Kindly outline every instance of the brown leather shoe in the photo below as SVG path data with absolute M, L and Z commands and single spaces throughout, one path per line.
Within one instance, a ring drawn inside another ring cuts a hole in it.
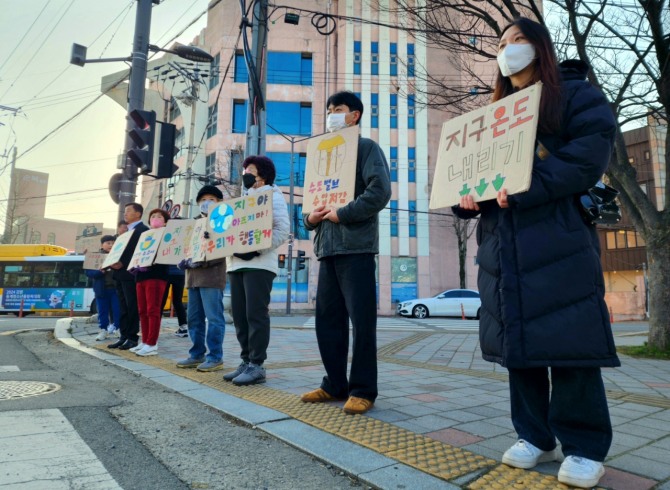
M 334 397 L 321 388 L 319 388 L 312 391 L 305 393 L 301 395 L 301 401 L 307 403 L 318 403 L 338 400 Z
M 361 414 L 365 413 L 370 410 L 374 406 L 374 402 L 366 399 L 353 396 L 350 396 L 343 408 L 343 411 L 348 414 Z

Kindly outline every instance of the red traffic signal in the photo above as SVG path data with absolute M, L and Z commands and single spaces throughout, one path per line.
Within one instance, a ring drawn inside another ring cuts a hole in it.
M 156 126 L 156 113 L 153 111 L 148 111 L 136 109 L 130 112 L 129 116 L 134 126 L 129 130 L 128 135 L 136 146 L 129 150 L 127 155 L 134 164 L 140 169 L 140 173 L 145 174 L 149 174 L 153 169 L 153 161 L 154 145 Z
M 281 268 L 285 268 L 286 266 L 286 254 L 278 254 L 278 267 Z

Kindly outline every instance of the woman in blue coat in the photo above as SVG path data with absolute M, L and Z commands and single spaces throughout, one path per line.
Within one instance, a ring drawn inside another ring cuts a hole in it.
M 482 300 L 480 343 L 484 358 L 508 367 L 512 421 L 520 440 L 504 453 L 502 462 L 515 467 L 532 468 L 539 462 L 556 460 L 556 438 L 560 441 L 565 458 L 558 475 L 559 482 L 581 487 L 593 487 L 604 473 L 603 462 L 611 445 L 612 431 L 600 368 L 619 366 L 604 296 L 605 290 L 596 229 L 581 218 L 577 196 L 594 185 L 605 171 L 613 149 L 616 122 L 604 96 L 585 79 L 589 67 L 584 62 L 572 60 L 557 64 L 554 47 L 546 27 L 521 17 L 504 29 L 499 44 L 499 72 L 493 97 L 493 102 L 541 80 L 543 87 L 538 123 L 537 146 L 530 188 L 525 192 L 509 196 L 503 188 L 495 200 L 475 203 L 472 196 L 463 197 L 453 212 L 464 219 L 481 215 L 477 231 L 479 272 L 478 284 Z

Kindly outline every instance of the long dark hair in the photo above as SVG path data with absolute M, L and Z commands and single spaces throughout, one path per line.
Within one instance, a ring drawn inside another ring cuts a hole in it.
M 540 114 L 538 124 L 538 131 L 544 133 L 560 132 L 562 109 L 562 102 L 557 58 L 554 46 L 549 33 L 545 26 L 525 17 L 519 17 L 503 29 L 501 36 L 512 26 L 517 26 L 527 39 L 535 48 L 537 58 L 535 62 L 531 84 L 540 81 L 544 84 L 540 104 Z M 496 101 L 515 92 L 509 77 L 504 77 L 499 69 L 492 100 Z

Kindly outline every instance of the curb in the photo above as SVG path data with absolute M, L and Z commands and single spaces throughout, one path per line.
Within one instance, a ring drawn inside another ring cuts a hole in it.
M 284 413 L 264 407 L 156 368 L 87 347 L 73 337 L 72 332 L 77 323 L 75 318 L 58 319 L 54 328 L 54 337 L 67 346 L 142 376 L 196 401 L 200 402 L 236 420 L 268 434 L 303 452 L 350 475 L 362 483 L 380 489 L 411 488 L 453 490 L 461 488 L 450 483 L 336 436 L 325 432 L 292 418 Z

